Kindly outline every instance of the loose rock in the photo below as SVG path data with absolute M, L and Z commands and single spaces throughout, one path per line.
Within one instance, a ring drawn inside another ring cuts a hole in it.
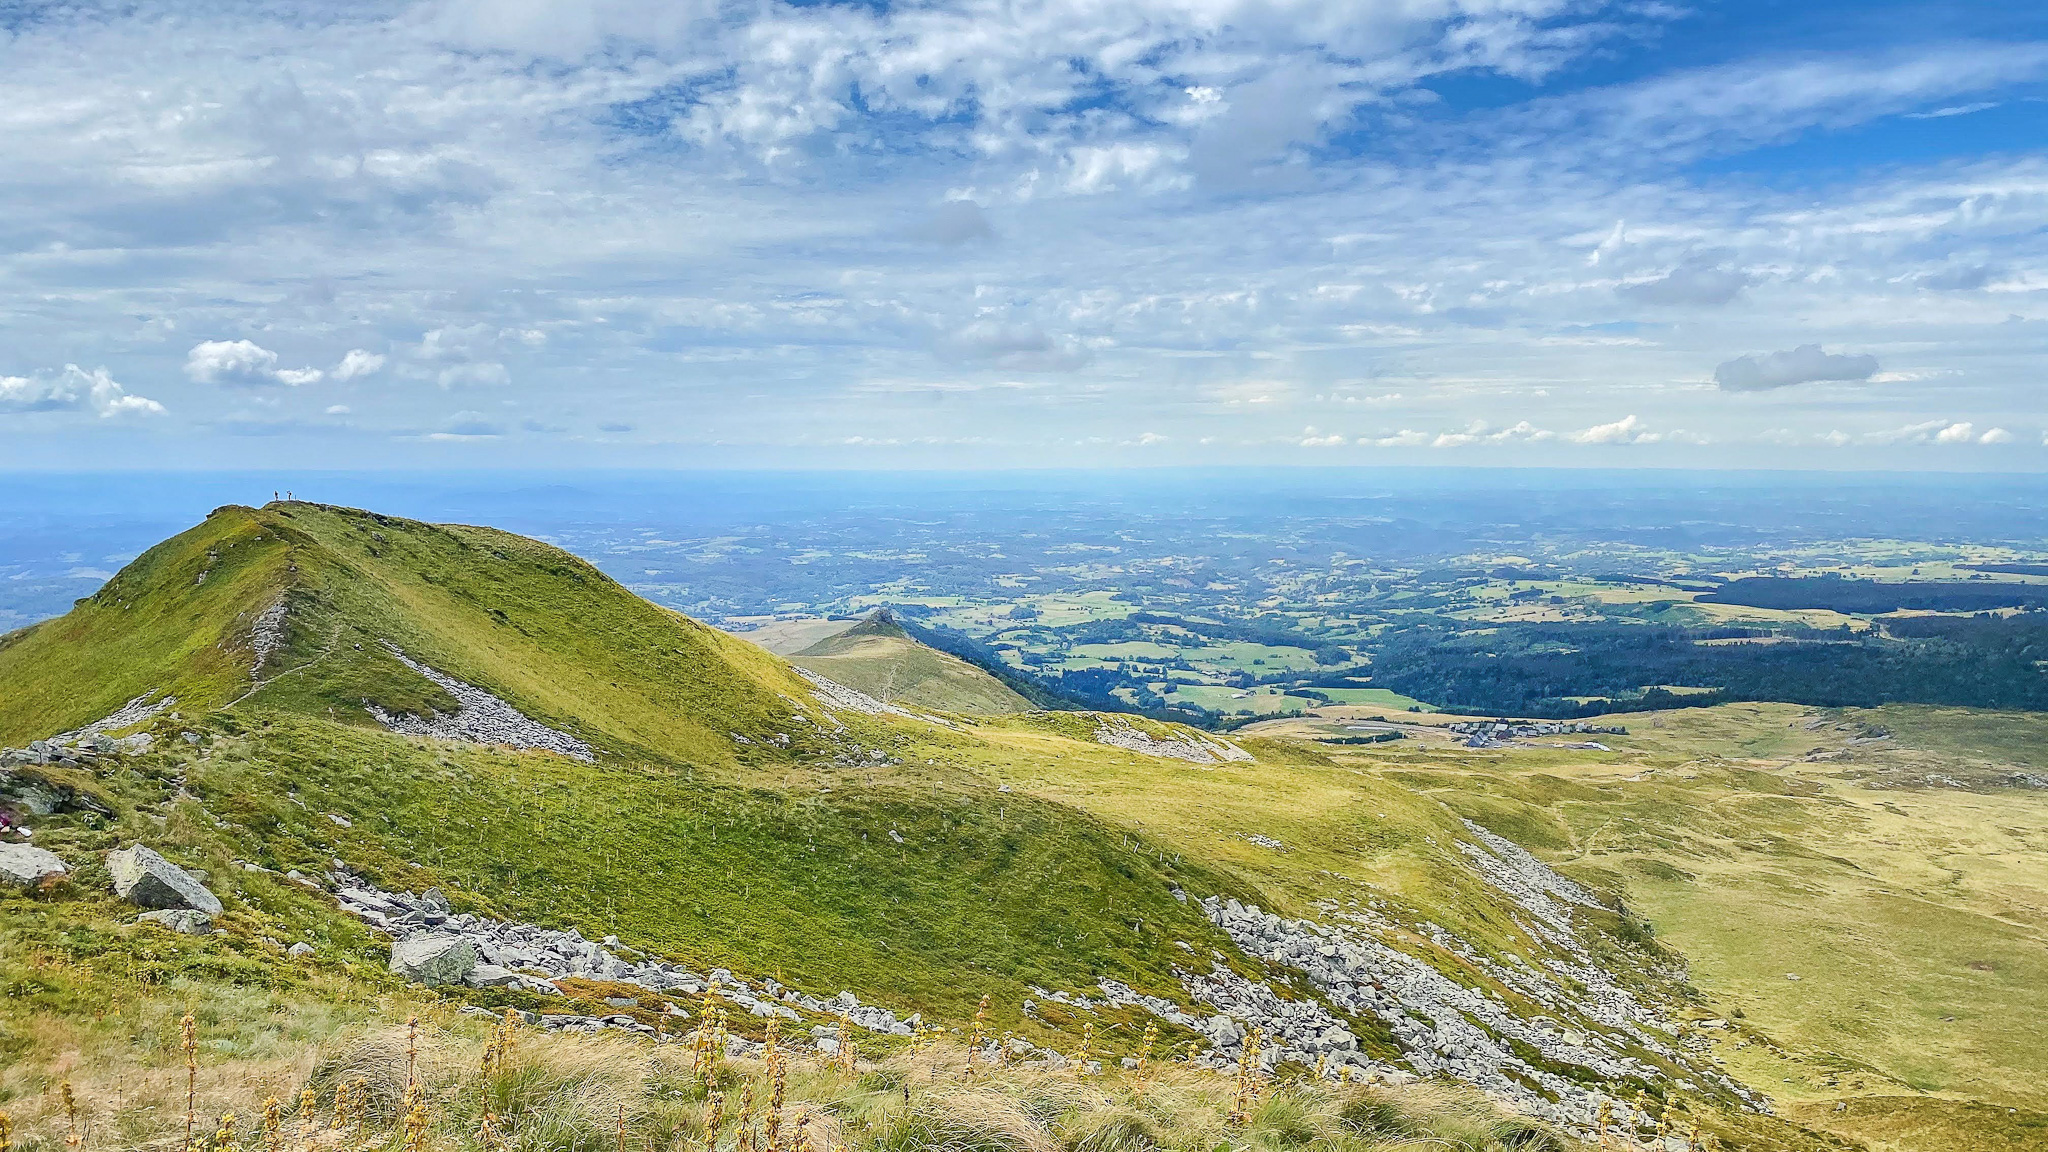
M 204 935 L 211 929 L 212 918 L 204 913 L 187 909 L 149 911 L 139 916 L 139 922 L 155 924 L 177 933 L 188 935 Z
M 138 844 L 108 854 L 106 861 L 117 894 L 132 903 L 151 909 L 191 909 L 212 915 L 220 913 L 223 907 L 218 898 L 193 876 L 148 847 Z
M 0 845 L 0 882 L 20 887 L 32 887 L 40 884 L 46 876 L 63 876 L 67 870 L 61 859 L 52 852 L 30 845 L 9 843 Z
M 394 942 L 389 963 L 390 970 L 404 978 L 430 986 L 464 983 L 477 966 L 478 958 L 475 946 L 461 936 L 437 933 L 417 936 Z

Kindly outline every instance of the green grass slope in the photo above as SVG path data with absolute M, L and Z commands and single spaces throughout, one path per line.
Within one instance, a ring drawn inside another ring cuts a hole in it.
M 791 662 L 883 701 L 966 715 L 993 715 L 1030 710 L 1032 703 L 989 674 L 960 659 L 918 643 L 883 610 L 851 628 L 809 646 L 790 657 Z
M 95 871 L 105 850 L 141 839 L 204 869 L 264 933 L 333 942 L 372 968 L 375 948 L 341 916 L 240 866 L 322 872 L 338 857 L 391 889 L 442 887 L 468 906 L 600 937 L 614 933 L 680 960 L 791 979 L 828 996 L 843 987 L 875 1000 L 958 1014 L 986 990 L 1019 1004 L 1032 983 L 1087 989 L 1105 972 L 1171 990 L 1172 939 L 1228 945 L 1197 911 L 1171 897 L 1173 887 L 1258 898 L 1255 890 L 1204 865 L 1130 854 L 1100 818 L 1052 800 L 999 794 L 980 771 L 993 749 L 971 730 L 819 709 L 806 682 L 773 655 L 634 596 L 580 560 L 546 545 L 489 529 L 435 525 L 298 502 L 223 510 L 139 559 L 70 615 L 12 635 L 0 655 L 0 747 L 93 722 L 144 691 L 169 691 L 180 704 L 142 727 L 158 737 L 153 752 L 114 760 L 100 774 L 34 769 L 94 802 L 37 818 L 37 841 L 81 867 L 65 915 L 0 894 L 19 953 L 71 949 L 65 926 L 99 925 L 123 915 Z M 456 703 L 389 653 L 387 643 L 599 748 L 594 765 L 551 754 L 394 735 L 365 706 L 424 714 Z M 286 605 L 282 644 L 256 668 L 255 621 L 274 604 Z M 1107 755 L 1100 745 L 1075 743 L 1072 754 Z
M 486 688 L 536 719 L 572 733 L 611 754 L 730 764 L 790 723 L 790 698 L 805 688 L 783 664 L 750 645 L 637 597 L 580 559 L 541 543 L 487 528 L 432 525 L 348 509 L 293 503 L 218 509 L 201 525 L 150 550 L 68 615 L 8 636 L 0 653 L 0 743 L 18 743 L 93 722 L 143 692 L 174 694 L 188 717 L 236 704 L 248 710 L 314 713 L 352 724 L 373 724 L 366 703 L 397 712 L 452 711 L 453 700 L 391 656 L 387 643 L 448 675 Z M 265 609 L 284 604 L 283 643 L 256 668 L 255 625 Z
M 320 875 L 338 859 L 387 889 L 443 888 L 459 908 L 601 936 L 700 968 L 718 966 L 964 1024 L 987 992 L 995 1023 L 1070 1050 L 1090 1023 L 1098 1054 L 1132 1053 L 1148 1019 L 1133 1009 L 1068 1010 L 1032 988 L 1090 993 L 1104 976 L 1179 999 L 1176 969 L 1222 960 L 1300 997 L 1313 992 L 1250 960 L 1177 893 L 1227 896 L 1314 918 L 1332 901 L 1386 909 L 1417 956 L 1514 1004 L 1521 994 L 1420 931 L 1423 921 L 1457 932 L 1483 958 L 1537 954 L 1527 919 L 1471 868 L 1458 848 L 1461 812 L 1578 869 L 1604 891 L 1636 890 L 1575 850 L 1602 834 L 1573 804 L 1606 786 L 1562 779 L 1572 765 L 1607 766 L 1596 754 L 1556 754 L 1533 781 L 1493 759 L 1438 748 L 1332 752 L 1285 741 L 1245 740 L 1254 760 L 1197 762 L 1101 743 L 1103 719 L 1083 712 L 1033 713 L 932 722 L 825 709 L 778 657 L 641 600 L 561 550 L 488 529 L 429 525 L 344 509 L 282 504 L 228 509 L 145 555 L 69 616 L 9 636 L 0 652 L 0 745 L 79 726 L 152 689 L 178 695 L 178 709 L 148 721 L 155 747 L 72 770 L 36 768 L 38 787 L 66 798 L 36 818 L 35 841 L 73 865 L 69 881 L 0 897 L 0 1068 L 0 1098 L 58 1073 L 68 1053 L 132 1045 L 147 1069 L 176 1063 L 174 1013 L 191 1007 L 246 1061 L 305 1037 L 295 1020 L 370 1021 L 419 996 L 383 971 L 384 945 L 322 894 L 282 874 Z M 390 655 L 387 643 L 598 747 L 597 761 L 390 733 L 367 710 L 446 711 L 454 701 Z M 227 905 L 220 935 L 187 939 L 141 925 L 108 891 L 104 852 L 139 840 L 206 874 Z M 1678 988 L 1670 954 L 1625 915 L 1587 909 L 1597 951 L 1646 994 Z M 1715 1126 L 1731 1147 L 1815 1149 L 1818 1139 L 1777 1121 L 1737 1116 Z M 257 665 L 256 621 L 283 603 L 281 644 Z M 447 1005 L 502 1003 L 527 993 L 456 989 L 431 994 Z M 1380 1056 L 1396 1054 L 1383 1023 L 1351 1020 Z M 880 621 L 835 656 L 898 641 Z M 1635 752 L 1657 767 L 1699 754 L 1674 745 Z M 1790 835 L 1789 797 L 1753 801 Z M 295 961 L 282 946 L 302 939 L 316 951 Z M 1185 731 L 1138 722 L 1157 741 Z

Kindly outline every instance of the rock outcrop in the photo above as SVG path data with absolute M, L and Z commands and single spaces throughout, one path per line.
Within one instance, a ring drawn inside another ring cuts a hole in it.
M 1254 760 L 1251 755 L 1227 740 L 1199 737 L 1191 732 L 1173 734 L 1167 738 L 1158 738 L 1138 727 L 1126 717 L 1103 715 L 1094 735 L 1096 742 L 1151 756 L 1181 760 L 1198 764 L 1213 764 L 1223 762 L 1248 762 Z
M 50 737 L 44 743 L 51 745 L 84 745 L 94 737 L 139 724 L 174 706 L 177 702 L 176 697 L 155 698 L 160 690 L 153 690 L 127 702 L 124 706 L 113 713 L 81 728 Z
M 386 648 L 404 665 L 454 696 L 459 706 L 455 714 L 425 717 L 391 712 L 370 704 L 369 712 L 388 729 L 405 734 L 555 752 L 585 762 L 595 762 L 594 750 L 586 742 L 536 721 L 487 691 L 451 677 L 407 656 L 403 651 L 387 643 Z
M 26 844 L 0 844 L 0 883 L 18 887 L 34 887 L 40 885 L 46 877 L 65 875 L 67 869 L 62 860 L 52 852 Z
M 479 962 L 476 946 L 462 936 L 451 933 L 428 933 L 393 942 L 389 963 L 390 970 L 408 980 L 431 986 L 465 983 Z
M 882 701 L 799 666 L 792 665 L 790 669 L 810 684 L 818 701 L 827 708 L 854 711 L 871 715 L 892 715 L 907 718 L 919 718 L 915 713 Z
M 132 903 L 150 909 L 189 909 L 213 915 L 220 913 L 223 907 L 218 898 L 198 879 L 146 846 L 138 844 L 108 854 L 106 861 L 117 894 Z
M 177 933 L 187 935 L 203 935 L 211 929 L 212 918 L 205 913 L 187 909 L 170 909 L 147 912 L 138 917 L 138 922 L 155 924 Z
M 573 929 L 565 931 L 456 913 L 437 889 L 415 894 L 382 891 L 358 876 L 333 872 L 339 906 L 395 938 L 392 968 L 409 978 L 420 978 L 399 968 L 400 950 L 419 940 L 433 939 L 436 953 L 450 940 L 466 941 L 472 959 L 461 980 L 474 986 L 515 986 L 546 995 L 559 993 L 550 981 L 571 976 L 633 984 L 672 996 L 712 994 L 755 1016 L 799 1021 L 798 1009 L 830 1016 L 843 1016 L 866 1031 L 903 1036 L 912 1035 L 914 1019 L 902 1019 L 886 1008 L 863 1004 L 849 991 L 826 1000 L 790 989 L 773 980 L 752 984 L 721 968 L 703 976 L 680 965 L 652 959 L 630 960 L 618 954 L 625 948 L 613 937 L 594 943 Z

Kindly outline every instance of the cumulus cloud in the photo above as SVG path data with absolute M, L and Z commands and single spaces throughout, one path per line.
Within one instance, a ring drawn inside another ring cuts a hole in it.
M 0 414 L 76 410 L 91 411 L 103 419 L 131 416 L 157 416 L 166 414 L 166 408 L 157 401 L 129 393 L 102 367 L 87 371 L 74 364 L 67 364 L 61 372 L 42 377 L 0 376 Z
M 333 372 L 334 378 L 341 381 L 348 381 L 372 375 L 380 371 L 387 363 L 384 355 L 361 349 L 355 349 L 346 353 Z
M 1506 428 L 1494 429 L 1484 421 L 1476 422 L 1460 432 L 1439 433 L 1430 443 L 1433 448 L 1453 448 L 1476 444 L 1502 444 L 1518 442 L 1545 442 L 1556 438 L 1556 433 L 1539 428 L 1525 420 Z
M 1378 437 L 1361 439 L 1360 443 L 1383 447 L 1420 447 L 1432 444 L 1436 436 L 1423 430 L 1403 429 L 1394 433 Z
M 56 382 L 15 376 L 0 376 L 0 412 L 17 413 L 63 410 L 74 406 L 74 397 L 61 392 Z
M 1859 382 L 1868 380 L 1879 371 L 1879 364 L 1875 356 L 1864 354 L 1828 354 L 1817 344 L 1805 344 L 1791 350 L 1758 355 L 1746 355 L 1722 363 L 1715 369 L 1715 381 L 1722 390 L 1734 392 L 1766 391 L 1810 382 L 1827 381 Z
M 1568 438 L 1575 443 L 1593 445 L 1617 445 L 1655 442 L 1662 438 L 1659 434 L 1648 431 L 1636 415 L 1631 414 L 1617 421 L 1595 425 L 1571 434 Z
M 2017 438 L 2003 427 L 1993 427 L 1979 433 L 1974 422 L 1937 419 L 1915 423 L 1896 428 L 1867 433 L 1859 438 L 1862 443 L 1876 445 L 1911 444 L 1960 445 L 2000 445 L 2014 442 Z
M 293 387 L 319 382 L 325 376 L 320 370 L 311 368 L 280 368 L 278 354 L 245 339 L 230 341 L 204 341 L 193 347 L 188 353 L 184 370 L 188 377 L 197 383 L 250 387 L 278 384 Z
M 1714 67 L 1673 67 L 1645 46 L 1647 26 L 1692 19 L 1677 5 L 1588 5 L 1569 0 L 1436 0 L 1339 6 L 1322 0 L 934 0 L 889 4 L 728 4 L 713 0 L 413 0 L 364 10 L 181 8 L 173 37 L 150 6 L 93 6 L 8 31 L 0 100 L 16 113 L 0 140 L 0 228 L 19 260 L 7 339 L 30 363 L 107 362 L 138 381 L 195 372 L 218 384 L 256 385 L 261 406 L 287 412 L 316 373 L 294 357 L 315 348 L 329 381 L 399 376 L 425 387 L 388 390 L 375 415 L 404 428 L 439 429 L 441 387 L 499 386 L 547 426 L 580 426 L 570 394 L 620 387 L 653 443 L 682 423 L 733 428 L 775 403 L 764 455 L 841 434 L 872 405 L 945 392 L 945 411 L 897 411 L 906 445 L 938 419 L 987 427 L 1004 447 L 959 462 L 1017 462 L 1108 425 L 1112 444 L 1172 407 L 1176 443 L 1218 433 L 1275 458 L 1293 450 L 1311 397 L 1385 406 L 1384 430 L 1361 443 L 1480 450 L 1507 397 L 1558 438 L 1593 422 L 1548 397 L 1604 395 L 1621 380 L 1644 431 L 1707 419 L 1750 444 L 1736 404 L 1693 417 L 1698 370 L 1752 347 L 1718 379 L 1730 392 L 1790 386 L 1805 340 L 1848 351 L 1911 339 L 1918 372 L 1965 364 L 1986 413 L 2024 412 L 2037 376 L 2040 320 L 1997 323 L 2006 310 L 2033 314 L 2048 227 L 2043 158 L 2023 150 L 1920 157 L 1882 152 L 1823 181 L 1701 181 L 1693 161 L 1793 135 L 2010 98 L 1995 87 L 2048 78 L 2048 46 L 1849 39 L 1823 56 L 1740 42 Z M 1422 85 L 1438 74 L 1543 79 L 1499 106 L 1432 106 Z M 1939 389 L 1889 389 L 1899 424 L 1949 416 Z M 1564 65 L 1611 50 L 1631 54 L 1622 81 L 1594 84 Z M 49 380 L 19 376 L 0 396 L 14 412 L 52 404 Z M 1807 444 L 1843 415 L 1802 408 L 1780 417 Z M 1711 309 L 1712 323 L 1660 323 L 1654 309 Z M 1257 389 L 1210 402 L 1210 386 L 1236 379 Z M 688 381 L 687 407 L 656 394 Z
M 1751 281 L 1746 273 L 1713 261 L 1701 259 L 1684 263 L 1657 278 L 1621 285 L 1616 291 L 1626 299 L 1659 306 L 1713 306 L 1730 303 Z

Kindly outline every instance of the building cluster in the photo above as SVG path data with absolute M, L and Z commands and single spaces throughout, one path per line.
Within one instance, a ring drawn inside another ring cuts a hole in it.
M 1625 727 L 1596 725 L 1573 721 L 1521 720 L 1498 719 L 1479 721 L 1461 721 L 1448 724 L 1448 730 L 1470 737 L 1475 746 L 1482 746 L 1486 743 L 1545 736 L 1581 734 L 1601 734 L 1626 735 Z

